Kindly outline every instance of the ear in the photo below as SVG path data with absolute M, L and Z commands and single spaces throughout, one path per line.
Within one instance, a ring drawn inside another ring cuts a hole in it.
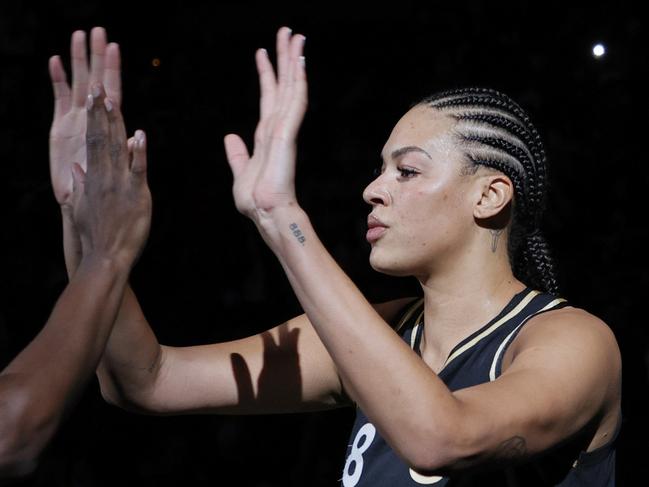
M 509 208 L 514 195 L 514 187 L 512 182 L 507 176 L 500 174 L 491 174 L 480 177 L 477 182 L 478 186 L 478 200 L 474 208 L 474 217 L 480 220 L 491 219 L 500 214 L 507 214 L 504 210 Z

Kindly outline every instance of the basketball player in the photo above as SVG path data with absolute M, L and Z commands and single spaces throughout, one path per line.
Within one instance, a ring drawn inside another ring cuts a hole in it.
M 525 112 L 506 95 L 486 89 L 462 89 L 434 95 L 415 105 L 398 121 L 383 148 L 381 173 L 362 194 L 370 207 L 367 238 L 371 245 L 370 264 L 378 271 L 394 275 L 413 275 L 420 281 L 424 297 L 370 305 L 326 251 L 295 196 L 296 137 L 307 106 L 307 86 L 303 53 L 304 37 L 283 27 L 277 34 L 277 73 L 263 48 L 255 54 L 261 88 L 260 115 L 251 155 L 239 135 L 225 136 L 226 155 L 234 176 L 233 192 L 236 208 L 253 221 L 281 264 L 306 313 L 256 336 L 231 342 L 180 348 L 159 345 L 131 290 L 127 290 L 98 372 L 104 398 L 127 409 L 160 414 L 203 412 L 226 413 L 265 413 L 316 410 L 355 404 L 358 410 L 341 479 L 344 486 L 513 485 L 609 486 L 614 484 L 614 441 L 620 422 L 620 355 L 614 336 L 604 322 L 557 297 L 552 262 L 539 228 L 545 194 L 545 158 L 539 136 Z M 119 66 L 111 57 L 101 32 L 93 43 L 93 64 Z M 283 378 L 299 372 L 301 388 L 297 393 Z M 54 175 L 55 186 L 66 182 Z M 249 380 L 253 393 L 245 393 Z

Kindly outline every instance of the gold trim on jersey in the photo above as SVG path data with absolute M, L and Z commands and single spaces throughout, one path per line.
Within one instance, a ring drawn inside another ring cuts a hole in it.
M 523 310 L 531 301 L 535 297 L 541 293 L 535 290 L 531 290 L 512 310 L 478 335 L 452 353 L 443 364 L 442 368 L 446 367 L 449 363 L 481 340 L 495 331 L 501 326 Z M 408 310 L 400 320 L 395 330 L 399 331 L 412 317 L 422 303 L 423 297 L 414 301 Z M 419 328 L 422 324 L 422 320 L 424 313 L 424 308 L 422 307 L 411 332 L 410 343 L 411 348 L 414 349 L 417 333 Z M 538 311 L 525 318 L 521 324 L 526 322 L 531 317 L 541 312 L 552 308 L 565 301 L 563 298 L 557 298 Z M 507 341 L 513 332 L 512 331 L 503 344 Z M 496 355 L 503 350 L 499 348 Z M 505 347 L 502 343 L 500 347 Z
M 395 328 L 395 330 L 397 333 L 412 316 L 420 305 L 422 304 L 424 298 L 420 298 L 414 300 L 407 311 L 400 320 Z M 418 324 L 423 314 L 423 306 L 422 310 L 416 321 Z
M 409 473 L 411 477 L 417 484 L 424 485 L 429 485 L 437 483 L 445 478 L 441 476 L 427 476 L 414 471 L 412 468 L 409 468 Z
M 519 303 L 519 304 L 508 313 L 488 328 L 465 344 L 450 355 L 442 366 L 442 368 L 446 367 L 450 362 L 484 338 L 492 333 L 502 325 L 521 311 L 536 296 L 540 294 L 540 291 L 531 290 Z
M 565 299 L 561 298 L 557 298 L 549 303 L 541 309 L 533 313 L 528 316 L 513 330 L 507 336 L 500 345 L 495 354 L 494 359 L 490 368 L 489 375 L 490 381 L 494 381 L 496 379 L 496 375 L 495 375 L 497 363 L 501 354 L 511 338 L 516 332 L 522 326 L 531 318 L 536 315 L 544 311 L 551 309 L 555 307 L 559 304 L 566 301 Z

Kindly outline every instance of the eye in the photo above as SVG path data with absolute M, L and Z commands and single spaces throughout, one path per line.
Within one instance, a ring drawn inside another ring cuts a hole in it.
M 411 178 L 417 175 L 419 173 L 415 170 L 410 168 L 403 167 L 397 168 L 400 173 L 401 177 L 407 178 Z

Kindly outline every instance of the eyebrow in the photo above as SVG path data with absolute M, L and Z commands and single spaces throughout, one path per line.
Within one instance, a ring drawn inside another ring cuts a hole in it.
M 423 149 L 417 146 L 407 146 L 394 150 L 391 154 L 391 159 L 395 159 L 400 157 L 405 154 L 412 152 L 419 152 L 425 154 L 428 158 L 432 160 L 430 154 Z

